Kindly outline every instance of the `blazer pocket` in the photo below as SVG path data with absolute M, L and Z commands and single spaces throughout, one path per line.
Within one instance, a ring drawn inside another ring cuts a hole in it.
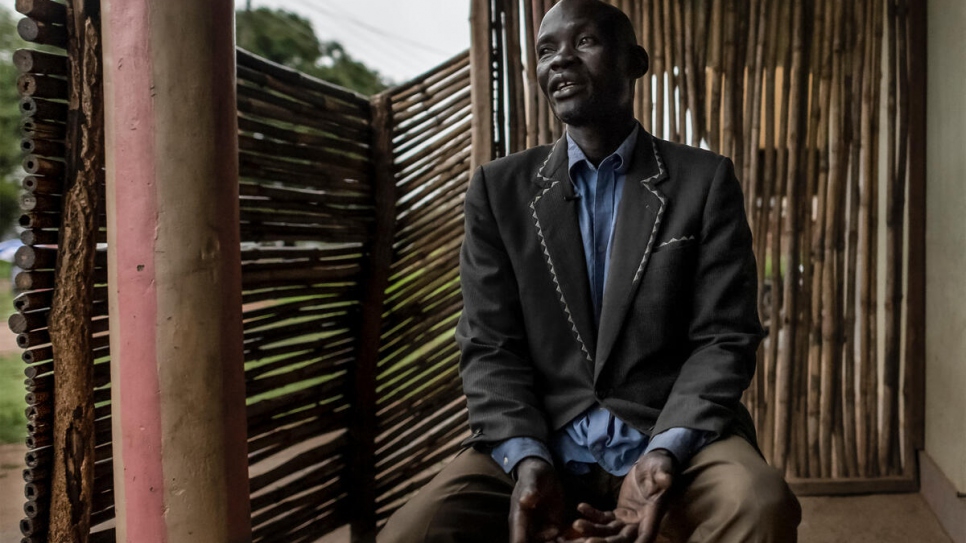
M 647 268 L 645 269 L 645 273 L 649 270 L 660 269 L 675 265 L 680 266 L 685 265 L 693 260 L 696 254 L 697 245 L 697 241 L 689 241 L 672 244 L 652 250 Z

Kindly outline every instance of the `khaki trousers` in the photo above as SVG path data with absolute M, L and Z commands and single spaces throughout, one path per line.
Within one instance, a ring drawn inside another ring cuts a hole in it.
M 673 488 L 668 511 L 661 526 L 661 536 L 672 542 L 707 543 L 795 543 L 801 515 L 800 505 L 778 471 L 767 465 L 755 448 L 742 438 L 731 436 L 708 445 L 694 457 Z M 469 449 L 463 451 L 439 474 L 393 515 L 377 537 L 377 543 L 453 542 L 458 543 L 494 543 L 508 541 L 509 500 L 515 483 L 488 454 Z M 568 509 L 575 512 L 575 504 L 585 500 L 601 508 L 612 509 L 622 480 L 598 469 L 585 476 L 561 476 L 567 495 Z

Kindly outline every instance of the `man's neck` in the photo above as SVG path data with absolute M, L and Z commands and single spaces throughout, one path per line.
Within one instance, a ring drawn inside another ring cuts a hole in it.
M 590 125 L 576 126 L 568 125 L 567 130 L 568 134 L 584 153 L 587 158 L 595 167 L 599 166 L 600 162 L 609 155 L 613 154 L 636 126 L 636 120 L 632 117 L 627 117 L 619 121 Z

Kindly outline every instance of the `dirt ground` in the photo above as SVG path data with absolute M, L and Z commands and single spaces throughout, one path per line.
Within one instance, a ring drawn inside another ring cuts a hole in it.
M 2 444 L 0 448 L 0 541 L 5 542 L 19 541 L 20 535 L 19 523 L 23 516 L 23 507 L 25 500 L 23 492 L 23 481 L 22 476 L 24 457 L 26 446 L 22 444 Z

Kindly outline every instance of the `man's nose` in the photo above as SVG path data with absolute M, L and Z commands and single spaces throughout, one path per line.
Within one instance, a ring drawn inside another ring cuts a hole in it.
M 562 69 L 574 63 L 576 59 L 573 49 L 568 45 L 564 45 L 558 49 L 551 59 L 549 67 L 553 71 Z

